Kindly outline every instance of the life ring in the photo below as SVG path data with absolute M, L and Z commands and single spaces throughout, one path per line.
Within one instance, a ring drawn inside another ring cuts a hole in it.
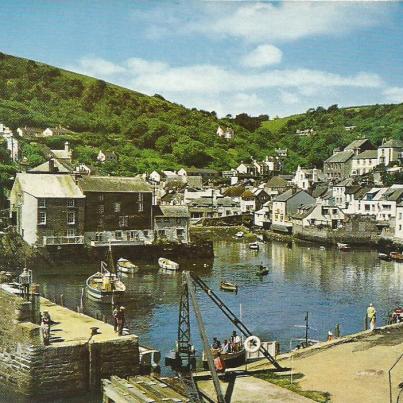
M 261 342 L 259 338 L 256 336 L 250 336 L 245 340 L 244 344 L 245 350 L 250 353 L 254 353 L 258 351 L 259 350 L 261 346 Z

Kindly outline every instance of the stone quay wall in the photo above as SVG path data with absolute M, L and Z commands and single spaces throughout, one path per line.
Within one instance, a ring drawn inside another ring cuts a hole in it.
M 100 387 L 101 379 L 116 375 L 123 377 L 140 374 L 138 336 L 131 335 L 107 340 L 70 341 L 44 346 L 40 325 L 31 322 L 36 317 L 39 306 L 34 297 L 33 302 L 27 301 L 16 295 L 0 290 L 0 384 L 13 390 L 22 395 L 41 398 L 50 397 L 54 398 L 69 395 L 73 395 L 90 390 L 96 390 Z

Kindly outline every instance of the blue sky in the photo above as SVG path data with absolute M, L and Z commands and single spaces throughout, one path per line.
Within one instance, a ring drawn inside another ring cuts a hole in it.
M 165 1 L 112 1 L 66 0 L 52 1 L 30 0 L 2 0 L 0 10 L 2 25 L 0 35 L 0 52 L 29 58 L 93 76 L 152 95 L 157 92 L 170 100 L 192 107 L 216 111 L 221 115 L 245 112 L 252 114 L 286 115 L 305 111 L 308 107 L 327 106 L 336 103 L 343 106 L 379 103 L 403 103 L 403 3 L 391 2 L 279 2 L 223 1 L 219 2 Z

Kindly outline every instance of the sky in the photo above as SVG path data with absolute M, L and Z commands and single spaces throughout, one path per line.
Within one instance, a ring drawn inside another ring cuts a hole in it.
M 393 2 L 290 1 L 286 2 L 222 1 L 75 0 L 1 0 L 0 11 L 1 22 L 0 52 L 32 59 L 115 83 L 150 95 L 159 94 L 170 100 L 187 106 L 216 112 L 221 116 L 245 112 L 253 115 L 267 114 L 271 117 L 303 112 L 312 107 L 333 105 L 346 106 L 380 103 L 403 103 L 403 3 Z

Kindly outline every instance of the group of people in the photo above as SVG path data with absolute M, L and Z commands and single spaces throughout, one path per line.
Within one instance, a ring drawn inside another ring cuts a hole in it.
M 235 332 L 237 331 L 233 331 L 231 337 L 228 339 L 224 339 L 223 343 L 222 343 L 215 337 L 213 338 L 213 342 L 211 346 L 212 350 L 213 350 L 222 354 L 231 353 L 237 352 L 241 350 L 242 346 L 242 342 L 241 337 Z
M 122 306 L 115 306 L 113 312 L 114 327 L 114 331 L 117 332 L 120 337 L 123 333 L 123 329 L 125 324 L 125 308 Z

